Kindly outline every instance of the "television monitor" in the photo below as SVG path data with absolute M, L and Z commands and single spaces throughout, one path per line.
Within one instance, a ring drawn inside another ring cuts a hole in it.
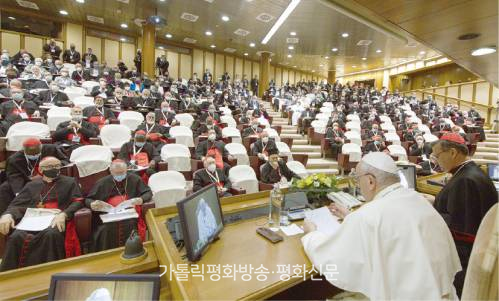
M 159 274 L 96 274 L 77 274 L 60 273 L 52 275 L 50 284 L 48 300 L 80 300 L 84 301 L 103 300 L 159 300 L 160 290 L 160 278 Z
M 416 190 L 416 167 L 413 165 L 398 165 L 399 169 L 400 182 L 403 187 Z
M 184 243 L 187 253 L 188 260 L 192 262 L 198 261 L 201 257 L 204 251 L 218 236 L 224 227 L 222 211 L 217 191 L 216 186 L 212 184 L 187 197 L 183 200 L 178 202 L 177 206 L 183 234 Z
M 499 181 L 499 164 L 488 164 L 488 174 L 491 180 L 495 181 Z

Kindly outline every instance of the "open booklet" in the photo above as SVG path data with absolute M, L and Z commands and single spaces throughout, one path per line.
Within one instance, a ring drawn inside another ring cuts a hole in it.
M 106 214 L 101 214 L 100 217 L 103 223 L 106 223 L 118 221 L 134 218 L 138 218 L 138 215 L 134 208 L 133 199 L 129 199 L 122 202 L 117 206 L 115 207 L 109 204 L 104 202 L 105 203 L 104 207 L 99 210 L 99 211 L 108 213 Z
M 330 235 L 334 234 L 339 229 L 340 225 L 338 218 L 329 211 L 328 207 L 325 206 L 314 210 L 305 211 L 305 218 L 310 221 L 314 223 L 317 227 L 317 231 L 321 232 L 325 234 Z
M 57 209 L 33 208 L 27 208 L 27 209 L 21 221 L 15 228 L 19 230 L 28 231 L 41 231 L 47 229 L 51 224 L 57 214 L 61 212 L 61 210 Z

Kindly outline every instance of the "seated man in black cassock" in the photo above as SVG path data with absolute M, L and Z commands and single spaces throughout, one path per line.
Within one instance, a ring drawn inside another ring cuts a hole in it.
M 207 112 L 202 113 L 202 114 L 200 118 L 200 122 L 205 122 L 208 117 L 211 117 L 214 121 L 215 124 L 217 124 L 221 122 L 219 113 L 216 112 L 216 108 L 214 104 L 209 104 Z
M 384 132 L 379 129 L 379 125 L 376 123 L 374 123 L 369 131 L 367 131 L 365 139 L 368 140 L 374 139 L 372 138 L 375 136 L 381 136 L 383 139 L 384 135 Z
M 217 168 L 222 169 L 227 175 L 228 169 L 231 167 L 226 163 L 224 162 L 224 158 L 233 159 L 232 157 L 225 148 L 225 143 L 216 139 L 216 134 L 215 130 L 208 130 L 208 138 L 202 142 L 198 143 L 195 149 L 195 153 L 196 159 L 200 160 L 204 160 L 204 157 L 211 156 L 215 158 Z
M 334 124 L 333 122 L 333 127 L 328 129 L 326 134 L 326 138 L 330 139 L 331 153 L 332 151 L 333 158 L 337 158 L 338 154 L 342 152 L 341 151 L 343 145 L 345 141 L 345 136 L 343 132 L 339 127 L 339 124 L 335 122 Z
M 34 107 L 36 113 L 34 117 L 39 116 L 38 107 L 34 102 L 29 100 L 25 100 L 25 95 L 24 91 L 20 88 L 12 86 L 10 91 L 12 99 L 11 101 L 6 101 L 0 104 L 0 112 L 1 116 L 5 119 L 15 116 L 15 117 L 19 117 L 24 120 L 28 120 L 30 116 L 28 116 L 27 112 L 29 108 Z
M 256 118 L 252 117 L 250 127 L 245 128 L 242 132 L 241 137 L 244 138 L 248 137 L 253 136 L 259 137 L 261 132 L 263 131 L 262 128 L 259 127 L 259 123 L 258 118 Z
M 133 140 L 123 144 L 117 157 L 122 160 L 126 163 L 132 168 L 148 168 L 145 170 L 139 171 L 139 174 L 146 184 L 147 184 L 149 176 L 155 172 L 156 162 L 160 162 L 160 156 L 159 152 L 156 148 L 152 143 L 147 141 L 145 132 L 141 130 L 136 132 Z
M 46 157 L 40 163 L 41 178 L 37 178 L 26 185 L 12 202 L 0 219 L 0 233 L 6 236 L 22 218 L 26 208 L 37 208 L 58 209 L 62 212 L 56 214 L 50 226 L 44 230 L 36 232 L 32 231 L 14 230 L 8 237 L 6 248 L 0 269 L 2 271 L 38 264 L 80 255 L 80 247 L 73 219 L 74 213 L 81 208 L 83 199 L 79 187 L 74 178 L 60 175 L 61 161 L 54 157 Z
M 94 98 L 94 106 L 88 106 L 83 109 L 83 115 L 87 121 L 97 126 L 100 130 L 104 125 L 109 124 L 111 119 L 117 119 L 114 113 L 111 109 L 104 106 L 105 100 L 100 94 Z
M 73 102 L 69 100 L 69 98 L 66 93 L 61 92 L 59 86 L 53 81 L 50 85 L 50 90 L 40 91 L 38 96 L 34 100 L 38 105 L 42 105 L 48 103 L 61 107 L 66 106 L 72 106 Z
M 156 119 L 158 123 L 162 126 L 169 128 L 169 127 L 174 125 L 178 122 L 175 118 L 175 111 L 171 108 L 169 103 L 167 101 L 163 101 L 160 105 L 160 109 L 156 111 Z
M 87 207 L 91 208 L 95 212 L 101 212 L 106 203 L 115 207 L 126 200 L 133 199 L 133 203 L 135 210 L 139 217 L 115 222 L 103 223 L 99 216 L 94 216 L 96 223 L 94 224 L 92 250 L 99 251 L 123 246 L 133 230 L 137 230 L 143 242 L 145 241 L 146 225 L 142 213 L 142 204 L 148 202 L 152 199 L 152 193 L 149 187 L 143 182 L 139 176 L 133 173 L 127 173 L 127 164 L 123 161 L 118 159 L 112 162 L 110 168 L 111 174 L 97 181 L 95 185 L 89 193 L 85 201 Z
M 388 150 L 386 145 L 382 137 L 383 136 L 378 135 L 372 137 L 372 141 L 366 144 L 365 149 L 365 153 L 374 152 L 381 152 L 386 151 Z
M 0 214 L 7 208 L 9 204 L 28 182 L 41 177 L 39 166 L 40 160 L 50 156 L 55 157 L 67 164 L 67 158 L 55 145 L 49 144 L 42 145 L 39 139 L 35 138 L 28 138 L 23 143 L 23 150 L 18 151 L 12 155 L 7 160 L 5 173 L 6 175 L 6 181 L 0 185 Z
M 168 143 L 168 138 L 170 137 L 169 132 L 169 127 L 162 126 L 156 122 L 156 116 L 154 112 L 149 112 L 146 116 L 145 121 L 137 127 L 136 131 L 144 131 L 146 134 L 146 138 L 148 142 L 152 143 L 158 152 L 160 152 L 162 147 L 163 146 Z
M 194 122 L 191 128 L 193 130 L 194 134 L 194 138 L 207 134 L 209 130 L 214 130 L 216 134 L 216 139 L 218 140 L 222 139 L 222 131 L 219 126 L 215 124 L 213 118 L 209 117 L 208 116 L 205 123 Z
M 67 144 L 71 150 L 73 150 L 82 145 L 90 145 L 90 138 L 94 138 L 97 137 L 98 130 L 96 126 L 83 119 L 83 115 L 81 107 L 76 106 L 71 108 L 71 120 L 62 122 L 57 126 L 56 130 L 53 135 L 53 139 L 59 144 Z
M 468 149 L 464 140 L 460 135 L 453 133 L 447 133 L 432 144 L 433 157 L 444 172 L 453 174 L 451 178 L 435 198 L 434 206 L 444 219 L 449 227 L 454 239 L 463 270 L 456 274 L 454 284 L 458 295 L 460 298 L 462 290 L 468 262 L 479 225 L 487 212 L 498 200 L 498 193 L 492 181 L 480 168 L 475 162 L 469 159 Z
M 206 156 L 203 161 L 204 169 L 198 170 L 194 173 L 193 184 L 193 191 L 195 192 L 211 184 L 215 184 L 217 188 L 218 194 L 221 196 L 228 196 L 232 195 L 228 192 L 231 187 L 230 181 L 222 169 L 217 168 L 216 163 L 214 158 L 210 156 Z
M 416 136 L 415 137 L 415 143 L 409 147 L 409 156 L 421 156 L 425 155 L 428 159 L 432 151 L 430 144 L 427 143 L 426 144 L 422 135 L 418 135 Z
M 276 149 L 277 147 L 275 141 L 275 139 L 271 138 L 269 138 L 268 132 L 264 131 L 260 133 L 259 138 L 254 142 L 252 147 L 251 150 L 251 155 L 254 156 L 258 156 L 259 160 L 267 161 L 269 156 L 268 151 L 272 149 Z
M 269 158 L 268 162 L 263 165 L 261 169 L 261 181 L 264 183 L 273 184 L 281 182 L 286 182 L 291 181 L 292 178 L 300 178 L 293 171 L 289 169 L 284 161 L 279 157 L 277 148 L 269 149 L 268 154 L 269 152 Z

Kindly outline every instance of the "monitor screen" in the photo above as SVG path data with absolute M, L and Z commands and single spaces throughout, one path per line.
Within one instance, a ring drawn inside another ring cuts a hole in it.
M 181 201 L 177 203 L 180 221 L 182 226 L 182 231 L 188 260 L 192 262 L 199 260 L 205 248 L 216 238 L 223 228 L 223 217 L 216 187 L 215 185 L 210 185 Z
M 48 300 L 74 300 L 89 301 L 134 300 L 159 300 L 160 286 L 160 275 L 146 274 L 115 275 L 111 274 L 69 274 L 61 273 L 52 275 Z
M 411 189 L 416 189 L 416 167 L 412 165 L 398 165 L 399 169 L 400 182 L 403 187 Z
M 490 178 L 494 181 L 499 181 L 499 164 L 489 164 L 488 167 L 488 174 Z

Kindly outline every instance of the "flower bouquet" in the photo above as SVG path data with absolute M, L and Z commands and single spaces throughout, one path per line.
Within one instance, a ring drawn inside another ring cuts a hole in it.
M 305 192 L 309 203 L 317 208 L 325 205 L 329 205 L 330 202 L 326 195 L 331 192 L 336 192 L 340 190 L 337 187 L 337 178 L 333 175 L 327 175 L 322 173 L 320 174 L 314 174 L 302 179 L 294 181 L 293 182 L 290 189 L 291 192 Z

